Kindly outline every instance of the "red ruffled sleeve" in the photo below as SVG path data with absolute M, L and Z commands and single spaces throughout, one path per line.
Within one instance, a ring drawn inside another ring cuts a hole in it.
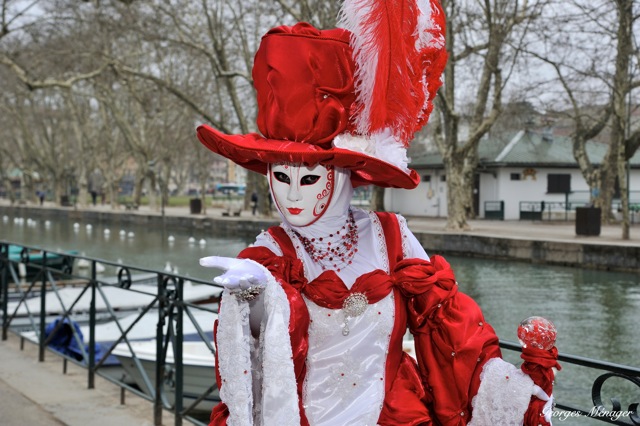
M 425 399 L 431 403 L 433 413 L 441 425 L 464 425 L 471 419 L 471 401 L 477 392 L 480 383 L 479 376 L 486 361 L 492 358 L 501 356 L 497 337 L 492 327 L 486 323 L 479 307 L 469 296 L 459 292 L 453 271 L 447 261 L 440 256 L 433 256 L 431 260 L 407 259 L 398 263 L 394 269 L 393 279 L 408 299 L 407 304 L 409 328 L 414 336 L 418 363 L 427 394 Z

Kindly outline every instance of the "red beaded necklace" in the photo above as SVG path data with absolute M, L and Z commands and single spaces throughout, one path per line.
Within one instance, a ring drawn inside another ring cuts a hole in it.
M 358 235 L 358 229 L 351 209 L 349 209 L 348 219 L 341 229 L 324 237 L 319 237 L 307 238 L 295 230 L 292 231 L 302 244 L 302 246 L 316 264 L 320 265 L 323 270 L 334 269 L 338 272 L 344 267 L 351 264 L 353 256 L 357 253 Z

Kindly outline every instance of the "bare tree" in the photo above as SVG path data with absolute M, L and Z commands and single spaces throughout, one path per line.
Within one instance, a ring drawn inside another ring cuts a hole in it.
M 457 230 L 468 229 L 467 219 L 475 215 L 473 207 L 473 182 L 478 161 L 477 154 L 479 144 L 501 113 L 503 91 L 518 57 L 521 45 L 531 23 L 539 13 L 541 2 L 515 2 L 507 0 L 468 2 L 453 0 L 444 0 L 443 5 L 447 18 L 447 35 L 446 40 L 449 59 L 444 75 L 444 84 L 436 98 L 436 108 L 432 118 L 435 123 L 435 141 L 444 163 L 447 182 L 448 210 L 447 228 Z
M 95 61 L 82 60 L 82 50 L 78 50 L 78 42 L 71 44 L 61 42 L 61 38 L 69 37 L 65 33 L 66 25 L 60 25 L 69 18 L 64 14 L 72 9 L 67 9 L 61 14 L 54 1 L 35 0 L 27 2 L 17 2 L 9 0 L 0 0 L 0 63 L 8 69 L 30 90 L 56 87 L 69 89 L 76 83 L 90 79 L 105 71 L 110 64 L 108 60 L 103 60 L 96 64 Z M 47 49 L 40 49 L 39 55 L 25 54 L 24 46 L 26 42 L 32 47 L 39 45 Z M 69 61 L 70 57 L 76 60 Z
M 569 115 L 575 126 L 572 135 L 574 156 L 590 189 L 592 205 L 602 208 L 604 222 L 612 220 L 611 207 L 616 177 L 620 188 L 623 217 L 622 224 L 622 239 L 629 239 L 629 225 L 627 187 L 627 163 L 637 149 L 640 130 L 631 131 L 630 99 L 632 91 L 640 86 L 638 67 L 638 46 L 634 39 L 634 26 L 637 26 L 640 13 L 637 3 L 630 0 L 605 0 L 593 3 L 580 0 L 555 4 L 554 15 L 548 17 L 548 21 L 556 24 L 552 31 L 540 35 L 540 49 L 529 52 L 553 69 L 564 93 L 562 99 L 568 101 Z M 603 159 L 590 158 L 586 145 L 596 138 L 608 140 L 608 147 Z

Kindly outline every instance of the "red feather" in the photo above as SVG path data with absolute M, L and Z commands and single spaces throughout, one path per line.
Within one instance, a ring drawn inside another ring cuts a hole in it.
M 342 23 L 355 34 L 352 40 L 356 65 L 356 83 L 358 102 L 355 119 L 358 132 L 362 134 L 372 134 L 389 128 L 396 139 L 407 147 L 415 132 L 425 124 L 432 107 L 431 101 L 440 85 L 440 78 L 446 59 L 443 42 L 424 46 L 419 41 L 420 34 L 418 28 L 420 9 L 416 0 L 346 0 L 342 12 Z M 432 0 L 431 5 L 432 15 L 431 22 L 436 24 L 427 30 L 433 32 L 432 37 L 442 39 L 444 28 L 444 15 L 437 0 Z

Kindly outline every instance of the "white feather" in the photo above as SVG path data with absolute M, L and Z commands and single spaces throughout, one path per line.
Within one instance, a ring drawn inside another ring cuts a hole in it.
M 390 129 L 386 128 L 369 136 L 355 135 L 344 133 L 335 137 L 333 143 L 335 147 L 348 150 L 366 155 L 388 163 L 408 173 L 409 172 L 408 165 L 409 160 L 406 154 L 406 150 L 401 143 L 393 135 Z
M 372 28 L 367 28 L 361 24 L 370 13 L 371 8 L 368 2 L 355 0 L 345 0 L 340 11 L 338 25 L 350 31 L 353 35 L 350 43 L 354 52 L 354 60 L 356 65 L 355 76 L 356 95 L 359 102 L 363 105 L 363 109 L 355 119 L 356 128 L 358 133 L 365 134 L 369 133 L 370 123 L 369 119 L 372 103 L 373 90 L 378 62 L 378 53 L 375 49 L 375 42 Z
M 433 16 L 434 11 L 431 6 L 431 1 L 427 0 L 418 0 L 417 3 L 419 11 L 418 22 L 416 30 L 417 34 L 416 43 L 416 49 L 418 51 L 427 47 L 439 48 L 444 46 L 444 36 L 434 21 Z M 439 37 L 433 37 L 431 30 L 438 29 Z

